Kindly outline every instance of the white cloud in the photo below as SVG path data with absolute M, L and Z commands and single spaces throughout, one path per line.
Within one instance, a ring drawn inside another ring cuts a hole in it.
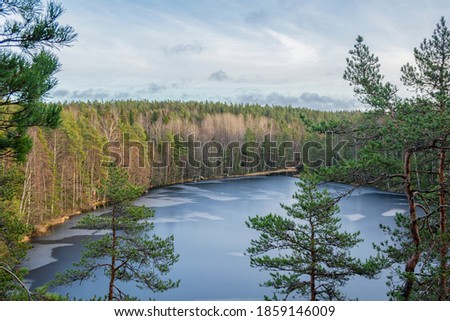
M 267 33 L 279 43 L 280 45 L 277 52 L 274 54 L 279 56 L 280 61 L 282 64 L 293 65 L 305 65 L 318 63 L 320 60 L 320 55 L 318 50 L 311 45 L 294 38 L 288 35 L 277 32 L 273 30 L 267 30 Z

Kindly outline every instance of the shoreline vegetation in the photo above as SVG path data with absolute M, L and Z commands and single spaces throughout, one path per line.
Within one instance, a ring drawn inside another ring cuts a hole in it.
M 231 175 L 227 175 L 207 177 L 189 178 L 182 181 L 171 182 L 171 183 L 164 185 L 160 185 L 150 186 L 141 196 L 145 195 L 152 190 L 175 185 L 195 182 L 202 181 L 217 180 L 238 178 L 245 177 L 270 176 L 281 175 L 294 176 L 300 172 L 295 168 L 287 168 L 285 169 L 280 169 L 268 171 L 256 172 L 245 174 Z M 47 235 L 51 233 L 52 228 L 62 224 L 74 217 L 97 210 L 100 207 L 107 207 L 108 205 L 102 202 L 97 202 L 89 208 L 56 218 L 44 223 L 34 226 L 33 233 L 29 236 L 25 237 L 24 241 L 30 242 L 32 238 Z

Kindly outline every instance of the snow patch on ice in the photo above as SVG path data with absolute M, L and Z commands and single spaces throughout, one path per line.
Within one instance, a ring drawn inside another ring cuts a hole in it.
M 190 198 L 174 197 L 149 196 L 148 197 L 144 197 L 136 201 L 134 204 L 138 206 L 143 205 L 153 208 L 154 207 L 164 207 L 175 206 L 185 204 L 194 203 L 194 200 Z
M 29 260 L 24 265 L 31 271 L 52 263 L 59 261 L 52 256 L 52 250 L 60 247 L 64 247 L 73 246 L 73 244 L 65 243 L 60 243 L 58 244 L 35 244 L 32 249 L 28 250 L 28 256 Z
M 224 218 L 205 212 L 188 212 L 184 214 L 172 217 L 168 217 L 156 218 L 153 222 L 157 224 L 160 223 L 176 223 L 195 222 L 203 220 L 216 221 L 224 220 Z
M 392 208 L 394 209 L 391 209 L 381 214 L 382 216 L 389 217 L 395 216 L 398 213 L 402 213 L 402 214 L 406 212 L 404 209 Z
M 358 221 L 366 217 L 365 216 L 365 215 L 357 213 L 355 214 L 350 214 L 342 215 L 351 221 Z

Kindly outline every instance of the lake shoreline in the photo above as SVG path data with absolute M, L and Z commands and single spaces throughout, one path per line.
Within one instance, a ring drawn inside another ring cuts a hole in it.
M 201 181 L 220 180 L 247 177 L 270 176 L 281 175 L 294 176 L 300 172 L 295 168 L 288 168 L 284 169 L 275 170 L 233 175 L 225 175 L 206 177 L 191 178 L 173 182 L 167 184 L 155 185 L 148 187 L 142 196 L 148 194 L 150 191 L 161 188 L 176 185 Z M 32 238 L 46 235 L 51 233 L 51 229 L 59 225 L 76 216 L 96 210 L 101 207 L 107 207 L 107 204 L 102 202 L 98 202 L 89 208 L 70 214 L 64 215 L 60 217 L 52 219 L 42 224 L 35 225 L 31 234 L 31 235 L 25 237 L 23 241 L 30 242 Z

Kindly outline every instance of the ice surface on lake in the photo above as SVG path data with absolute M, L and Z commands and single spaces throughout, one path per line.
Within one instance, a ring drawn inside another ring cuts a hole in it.
M 219 216 L 217 216 L 204 212 L 192 212 L 187 214 L 186 215 L 185 213 L 184 218 L 192 220 L 202 219 L 214 221 L 223 220 L 223 218 Z
M 217 221 L 224 220 L 224 218 L 205 212 L 187 212 L 187 213 L 180 215 L 179 215 L 172 217 L 168 217 L 156 218 L 153 222 L 157 224 L 160 223 L 174 223 L 193 222 L 202 221 L 200 220 Z
M 139 206 L 143 205 L 147 206 L 151 208 L 156 207 L 162 207 L 175 206 L 185 204 L 194 203 L 194 200 L 190 198 L 174 197 L 162 196 L 155 195 L 157 196 L 155 196 L 151 195 L 153 196 L 148 196 L 140 199 L 135 202 L 135 205 Z
M 282 193 L 272 190 L 268 190 L 258 189 L 248 196 L 249 199 L 254 200 L 262 200 L 281 199 L 285 199 L 286 195 Z
M 351 221 L 358 221 L 366 217 L 364 216 L 366 215 L 364 215 L 357 213 L 355 214 L 350 214 L 342 215 Z
M 58 261 L 58 260 L 52 257 L 52 252 L 54 248 L 73 246 L 73 244 L 63 243 L 58 244 L 34 244 L 33 248 L 28 251 L 28 255 L 29 261 L 25 264 L 29 270 L 33 270 L 49 264 Z
M 394 208 L 392 209 L 387 211 L 383 213 L 382 212 L 382 216 L 389 217 L 394 216 L 398 213 L 403 213 L 407 212 L 403 209 Z
M 250 266 L 248 256 L 244 254 L 252 239 L 256 239 L 260 233 L 247 227 L 245 223 L 249 217 L 271 213 L 286 216 L 286 211 L 280 208 L 279 203 L 290 205 L 295 201 L 291 196 L 297 189 L 294 177 L 274 176 L 223 180 L 217 184 L 208 181 L 176 185 L 153 190 L 139 199 L 136 204 L 155 208 L 155 216 L 151 221 L 155 223 L 154 233 L 162 237 L 174 236 L 176 252 L 180 257 L 169 277 L 181 280 L 180 287 L 163 293 L 156 293 L 150 297 L 159 300 L 261 300 L 264 295 L 270 294 L 267 288 L 261 288 L 260 284 L 268 279 L 268 272 L 259 272 Z M 375 254 L 372 244 L 385 240 L 387 236 L 378 227 L 380 223 L 390 226 L 396 226 L 392 215 L 407 210 L 404 196 L 400 194 L 387 193 L 371 188 L 362 188 L 351 195 L 358 196 L 343 198 L 339 203 L 342 220 L 342 229 L 351 232 L 360 231 L 365 241 L 354 249 L 354 255 L 362 259 Z M 79 218 L 75 217 L 53 230 L 54 235 L 34 240 L 34 245 L 39 247 L 45 244 L 46 252 L 33 253 L 33 267 L 43 266 L 30 272 L 28 277 L 33 287 L 40 286 L 52 279 L 55 272 L 63 272 L 79 259 L 79 252 L 83 249 L 82 236 L 65 239 L 74 233 L 90 233 L 90 231 L 72 229 Z M 387 300 L 385 283 L 386 278 L 382 275 L 380 280 L 366 280 L 357 277 L 343 289 L 350 299 L 357 298 L 361 300 Z M 84 282 L 80 284 L 74 284 L 69 288 L 60 288 L 55 292 L 63 294 L 70 292 L 73 296 L 87 300 L 94 295 L 103 295 L 96 283 Z M 144 300 L 148 299 L 149 295 L 148 291 L 139 291 L 133 282 L 123 286 L 126 291 Z M 352 186 L 335 183 L 323 185 L 332 193 L 339 194 L 350 190 Z M 96 282 L 108 282 L 100 271 Z M 57 248 L 73 242 L 73 246 Z M 40 264 L 36 259 L 46 261 Z M 52 251 L 51 242 L 55 243 Z
M 236 257 L 245 257 L 245 254 L 240 252 L 229 252 L 228 255 Z
M 175 217 L 169 217 L 165 218 L 158 218 L 153 220 L 153 223 L 157 224 L 160 223 L 179 223 L 183 222 L 183 220 Z
M 200 188 L 195 186 L 189 185 L 179 185 L 181 186 L 176 186 L 181 189 L 181 193 L 191 193 L 197 196 L 201 197 L 205 197 L 212 200 L 221 201 L 230 201 L 237 200 L 240 198 L 238 197 L 234 197 L 229 194 L 221 192 L 218 193 L 213 191 Z
M 95 233 L 95 235 L 104 235 L 108 233 L 108 231 L 104 230 L 97 231 L 78 228 L 75 228 L 77 227 L 65 230 L 63 235 L 59 234 L 60 233 L 51 234 L 41 237 L 41 239 L 44 239 L 48 241 L 57 241 L 62 239 L 63 238 L 68 238 L 78 236 L 87 236 L 91 235 Z
M 240 199 L 238 197 L 234 197 L 225 195 L 222 194 L 224 193 L 218 194 L 208 194 L 210 193 L 202 195 L 201 196 L 208 198 L 212 200 L 221 201 L 231 201 Z

